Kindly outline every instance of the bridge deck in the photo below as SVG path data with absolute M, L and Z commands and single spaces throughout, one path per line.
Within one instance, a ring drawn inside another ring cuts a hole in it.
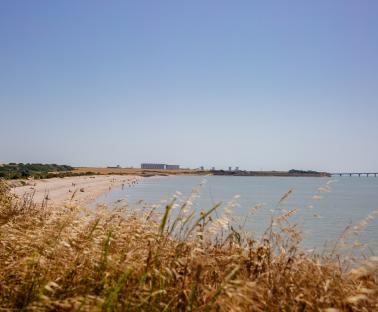
M 332 176 L 367 176 L 367 177 L 371 175 L 376 177 L 378 174 L 378 172 L 342 172 L 340 173 L 331 173 Z

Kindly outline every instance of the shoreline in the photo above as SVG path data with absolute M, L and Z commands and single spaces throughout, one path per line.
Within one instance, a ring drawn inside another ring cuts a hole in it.
M 123 185 L 126 187 L 139 181 L 146 177 L 181 176 L 222 176 L 267 177 L 327 177 L 327 175 L 307 174 L 288 174 L 284 172 L 228 172 L 223 170 L 210 172 L 193 172 L 181 174 L 178 172 L 173 173 L 168 171 L 164 174 L 160 171 L 151 170 L 148 174 L 126 174 L 123 172 L 117 175 L 115 172 L 99 173 L 92 175 L 71 176 L 42 179 L 35 179 L 23 180 L 25 184 L 19 184 L 20 180 L 8 181 L 11 188 L 11 193 L 20 198 L 26 196 L 33 197 L 33 201 L 37 204 L 41 204 L 47 200 L 48 204 L 54 206 L 58 206 L 70 204 L 85 206 L 93 202 L 99 197 L 109 192 L 115 187 L 119 187 Z
M 124 185 L 125 187 L 137 183 L 143 178 L 135 175 L 94 175 L 92 176 L 81 176 L 58 178 L 53 178 L 37 180 L 28 180 L 26 185 L 22 186 L 15 186 L 11 188 L 11 193 L 21 198 L 25 196 L 33 196 L 33 201 L 37 204 L 41 204 L 47 200 L 48 205 L 57 206 L 71 204 L 83 206 L 89 204 L 98 197 L 110 191 L 115 187 Z

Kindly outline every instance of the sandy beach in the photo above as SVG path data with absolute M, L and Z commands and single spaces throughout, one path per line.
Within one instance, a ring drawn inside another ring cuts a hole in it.
M 113 175 L 98 175 L 94 176 L 83 176 L 45 179 L 39 180 L 29 180 L 28 185 L 15 187 L 12 189 L 12 193 L 20 197 L 33 194 L 34 202 L 41 203 L 46 199 L 48 200 L 48 204 L 56 206 L 71 203 L 79 205 L 86 205 L 92 202 L 99 196 L 107 192 L 111 191 L 112 188 L 124 185 L 124 187 L 127 187 L 138 182 L 142 177 L 136 176 Z

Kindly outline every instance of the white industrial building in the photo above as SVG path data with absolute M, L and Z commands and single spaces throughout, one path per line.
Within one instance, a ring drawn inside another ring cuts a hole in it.
M 151 169 L 168 170 L 176 170 L 180 169 L 180 165 L 170 165 L 166 164 L 152 163 L 142 163 L 141 165 L 141 169 Z
M 176 170 L 180 169 L 180 166 L 178 165 L 169 165 L 167 164 L 165 169 L 168 170 Z

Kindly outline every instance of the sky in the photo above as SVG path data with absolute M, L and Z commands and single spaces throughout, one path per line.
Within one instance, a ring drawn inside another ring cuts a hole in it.
M 179 164 L 185 167 L 214 166 L 219 169 L 233 166 L 253 170 L 272 170 L 307 169 L 331 171 L 378 171 L 378 2 L 374 0 L 261 1 L 243 0 L 230 1 L 216 0 L 102 1 L 96 0 L 36 1 L 2 0 L 0 4 L 0 162 L 34 162 L 68 164 L 75 166 L 139 166 L 141 162 Z

